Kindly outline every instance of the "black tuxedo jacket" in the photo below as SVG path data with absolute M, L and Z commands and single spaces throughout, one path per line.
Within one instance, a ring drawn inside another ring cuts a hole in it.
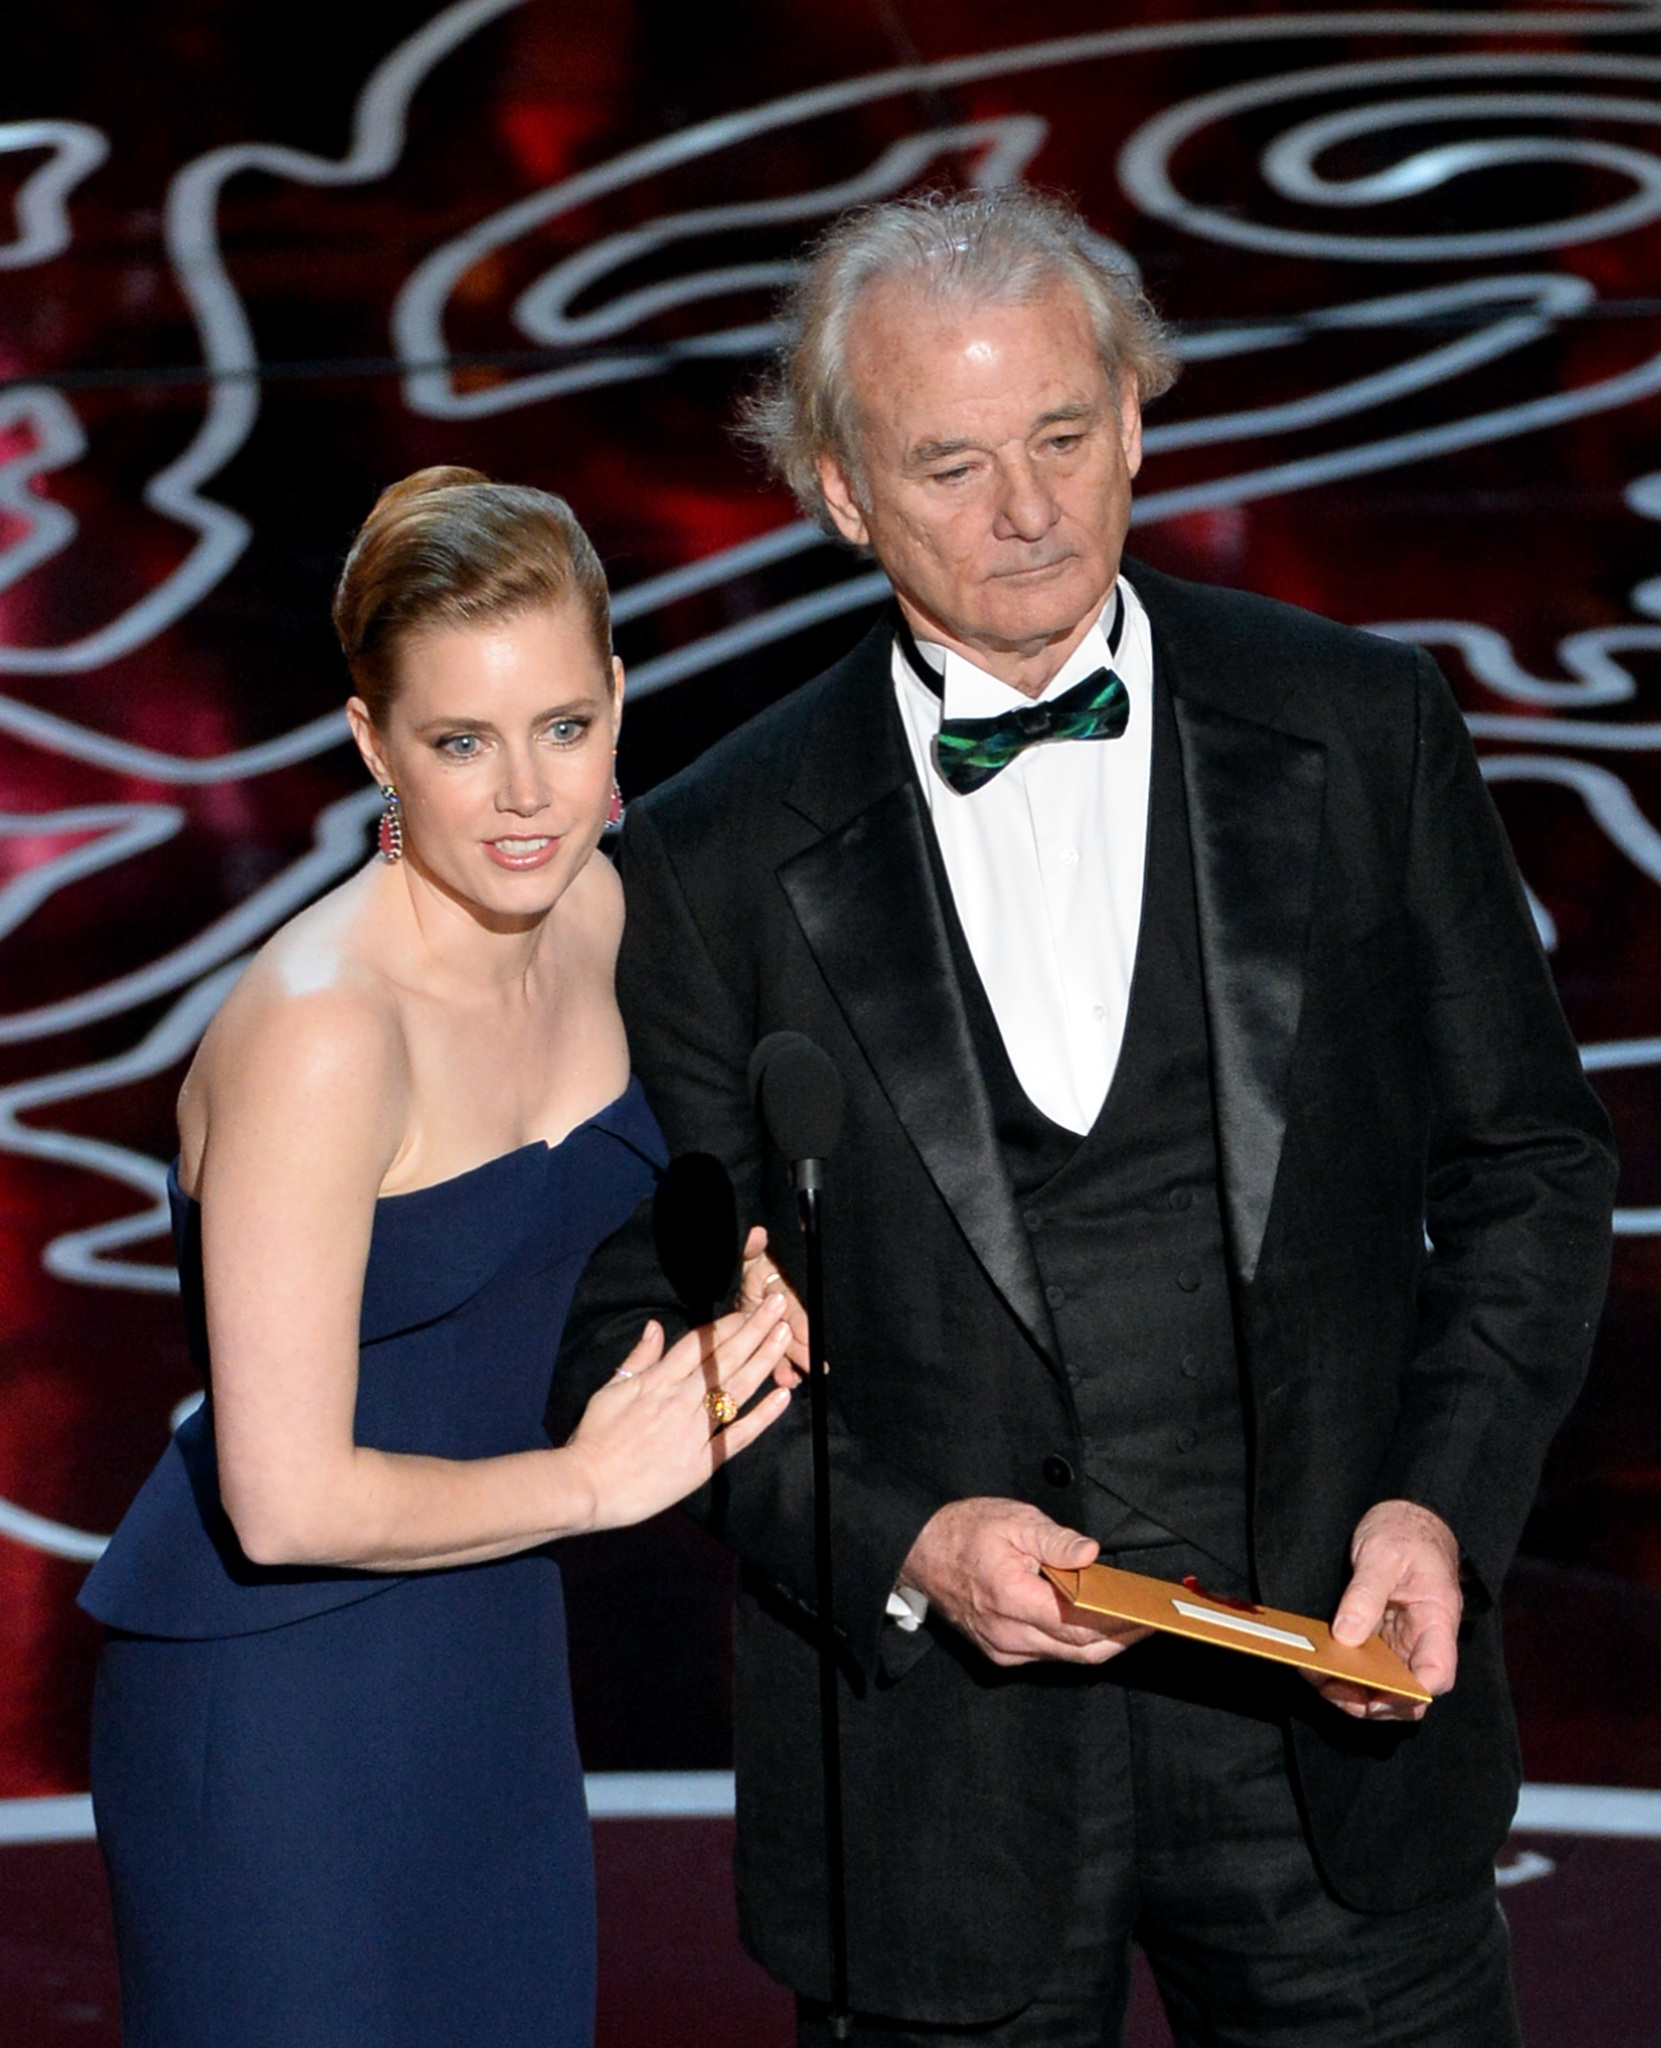
M 1358 1908 L 1395 1910 L 1467 1884 L 1504 1839 L 1520 1775 L 1493 1606 L 1550 1440 L 1582 1377 L 1605 1282 L 1614 1167 L 1606 1119 L 1583 1079 L 1501 830 L 1449 691 L 1425 654 L 1279 605 L 1130 569 L 1153 623 L 1157 686 L 1172 693 L 1189 812 L 1232 1283 L 1248 1385 L 1255 1587 L 1271 1605 L 1330 1615 L 1345 1583 L 1350 1534 L 1369 1504 L 1398 1495 L 1428 1505 L 1458 1533 L 1471 1584 L 1458 1685 L 1414 1731 L 1359 1726 L 1309 1694 L 1292 1719 L 1292 1756 L 1315 1852 L 1337 1893 Z M 941 1623 L 907 1639 L 884 1620 L 885 1601 L 915 1534 L 939 1504 L 972 1494 L 1026 1498 L 1065 1523 L 1077 1501 L 1044 1474 L 1083 1467 L 1078 1421 L 976 1063 L 930 866 L 926 820 L 893 700 L 887 621 L 841 662 L 630 809 L 621 852 L 629 914 L 618 979 L 634 1060 L 672 1148 L 718 1152 L 788 1270 L 800 1244 L 787 1180 L 766 1150 L 745 1087 L 749 1052 L 768 1031 L 806 1031 L 846 1077 L 849 1112 L 826 1195 L 827 1293 L 853 2004 L 904 2018 L 963 2023 L 1014 2009 L 1038 1988 L 1072 1887 L 1076 1669 L 996 1670 Z M 698 1505 L 745 1566 L 736 1624 L 738 1875 L 745 1938 L 773 1973 L 806 1993 L 826 1994 L 814 1653 L 803 1620 L 813 1583 L 806 1397 Z M 580 1396 L 663 1299 L 644 1230 L 600 1252 L 573 1312 L 566 1391 Z

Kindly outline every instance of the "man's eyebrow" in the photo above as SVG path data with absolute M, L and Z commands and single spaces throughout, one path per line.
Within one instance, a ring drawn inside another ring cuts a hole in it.
M 1100 407 L 1091 401 L 1078 401 L 1057 407 L 1041 415 L 1034 424 L 1033 432 L 1037 432 L 1050 425 L 1092 419 L 1100 415 Z
M 982 444 L 967 438 L 962 439 L 927 441 L 915 445 L 910 452 L 910 459 L 915 462 L 926 463 L 978 449 Z
M 911 449 L 909 459 L 915 463 L 927 463 L 982 449 L 984 443 L 968 437 L 920 442 Z M 1029 428 L 1029 437 L 1053 425 L 1094 419 L 1100 416 L 1100 407 L 1091 401 L 1081 400 L 1056 407 L 1040 415 Z

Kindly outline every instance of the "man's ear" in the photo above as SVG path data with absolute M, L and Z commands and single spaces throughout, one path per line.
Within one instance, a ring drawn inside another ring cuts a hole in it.
M 366 703 L 354 695 L 346 702 L 345 710 L 353 740 L 369 772 L 377 784 L 384 787 L 393 781 L 381 749 L 381 741 Z
M 816 466 L 820 486 L 828 511 L 842 538 L 853 546 L 869 546 L 870 537 L 865 517 L 854 494 L 850 480 L 837 457 L 823 452 L 817 459 Z
M 1121 444 L 1128 473 L 1134 479 L 1139 472 L 1142 458 L 1142 425 L 1139 389 L 1135 379 L 1127 372 L 1121 372 L 1122 389 L 1117 399 L 1120 419 Z

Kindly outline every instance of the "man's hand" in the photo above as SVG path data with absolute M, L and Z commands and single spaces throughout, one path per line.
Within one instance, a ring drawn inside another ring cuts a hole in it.
M 927 1596 L 931 1604 L 995 1664 L 1009 1668 L 1045 1658 L 1100 1665 L 1150 1632 L 1142 1627 L 1113 1625 L 1108 1633 L 1066 1622 L 1063 1599 L 1040 1573 L 1041 1563 L 1077 1570 L 1095 1560 L 1096 1542 L 1051 1520 L 1036 1508 L 1016 1500 L 980 1497 L 949 1503 L 930 1518 L 917 1538 L 900 1574 L 902 1582 Z
M 790 1336 L 787 1351 L 775 1369 L 776 1384 L 787 1389 L 795 1388 L 809 1371 L 808 1335 L 805 1311 L 793 1288 L 776 1266 L 769 1252 L 766 1228 L 758 1225 L 749 1229 L 743 1245 L 740 1288 L 735 1308 L 746 1314 L 752 1313 L 770 1292 L 782 1293 Z
M 1353 1573 L 1331 1626 L 1335 1640 L 1356 1648 L 1378 1633 L 1428 1691 L 1439 1697 L 1452 1689 L 1457 1671 L 1457 1639 L 1462 1611 L 1458 1544 L 1450 1528 L 1433 1512 L 1405 1500 L 1390 1500 L 1374 1505 L 1358 1524 L 1350 1547 Z M 1312 1680 L 1325 1698 L 1353 1717 L 1417 1722 L 1426 1713 L 1426 1704 L 1381 1695 L 1340 1679 Z

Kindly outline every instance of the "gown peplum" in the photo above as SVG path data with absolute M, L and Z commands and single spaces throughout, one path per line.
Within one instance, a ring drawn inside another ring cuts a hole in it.
M 86 1583 L 81 1604 L 109 1626 L 94 1709 L 92 1796 L 115 1909 L 127 2048 L 589 2048 L 594 2026 L 594 1912 L 591 1844 L 572 1718 L 560 1573 L 548 1547 L 480 1565 L 406 1574 L 256 1567 L 243 1556 L 218 1498 L 202 1288 L 199 1210 L 170 1184 L 188 1338 L 210 1395 L 178 1431 Z M 565 1316 L 583 1264 L 651 1191 L 665 1148 L 637 1082 L 554 1147 L 534 1143 L 449 1180 L 377 1202 L 363 1291 L 355 1436 L 360 1446 L 458 1459 L 547 1447 L 543 1416 Z

